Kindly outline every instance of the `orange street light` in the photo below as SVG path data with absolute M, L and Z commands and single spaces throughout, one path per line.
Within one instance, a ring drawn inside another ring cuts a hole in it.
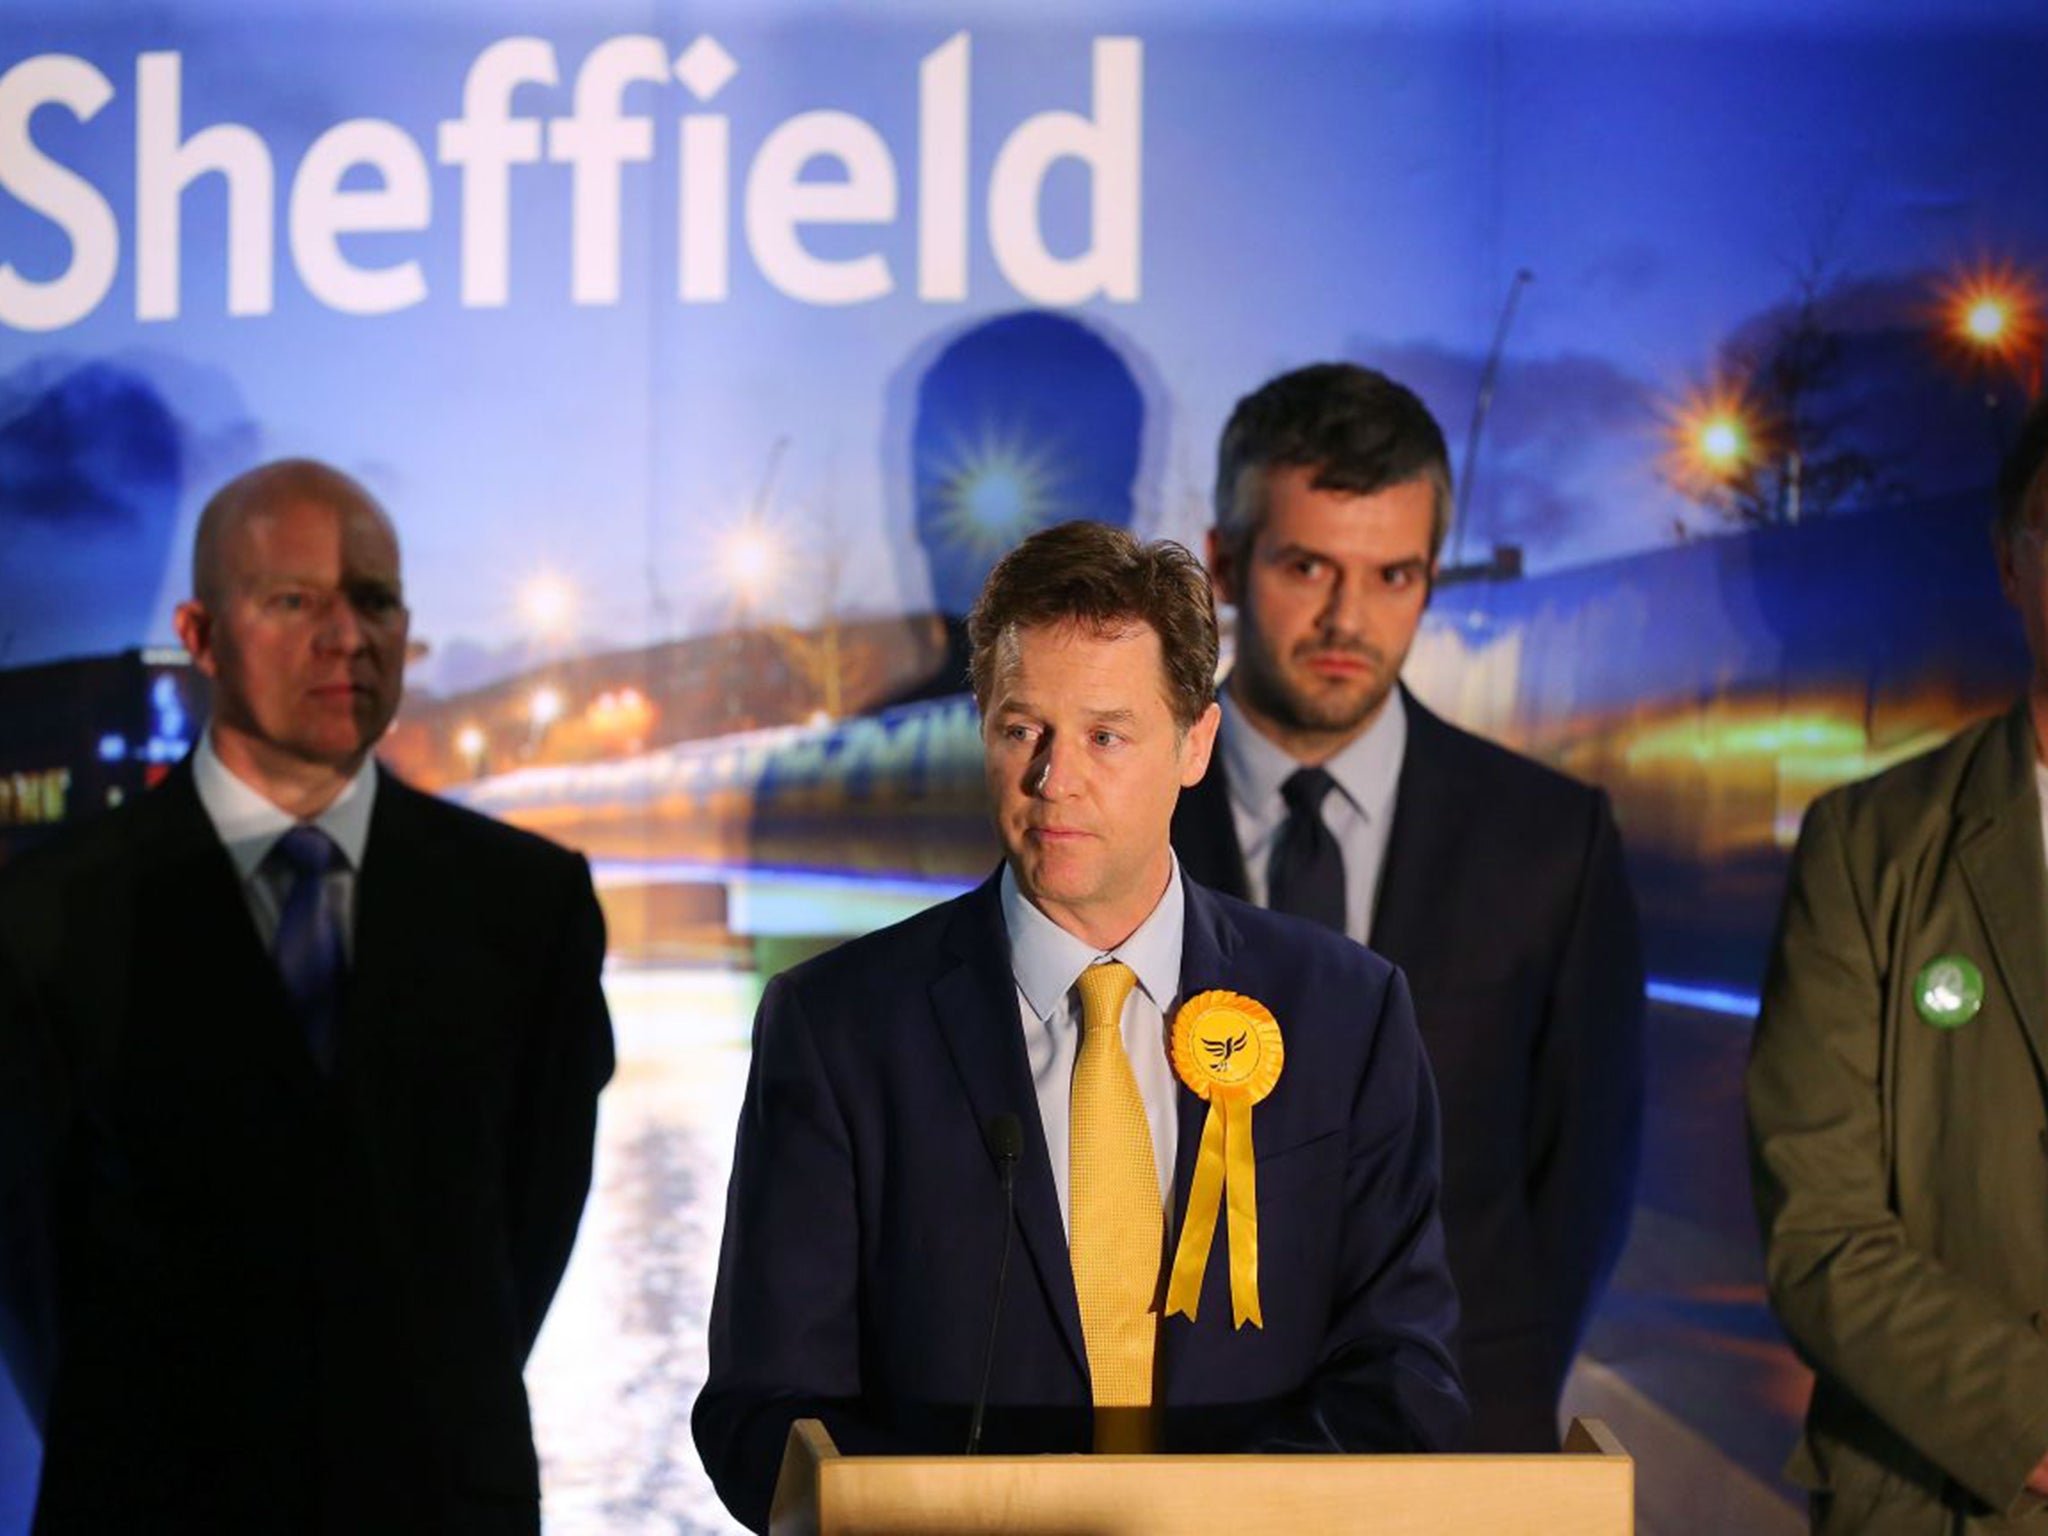
M 1960 329 L 1965 338 L 1974 344 L 1996 349 L 2004 344 L 2012 332 L 2013 313 L 2011 300 L 2003 295 L 1987 294 L 1968 303 L 1960 314 Z
M 1733 472 L 1748 456 L 1749 446 L 1748 435 L 1740 418 L 1730 414 L 1716 414 L 1699 423 L 1696 437 L 1698 454 L 1707 465 L 1722 473 Z
M 455 738 L 456 749 L 469 773 L 474 777 L 481 777 L 488 742 L 486 734 L 480 726 L 472 722 L 461 727 Z
M 2032 393 L 2039 390 L 2044 336 L 2044 308 L 2042 290 L 2032 277 L 2010 263 L 1980 263 L 1954 273 L 1940 284 L 1936 296 L 1937 326 L 1947 349 L 1964 368 L 2013 373 Z
M 1718 381 L 1691 391 L 1665 408 L 1666 446 L 1663 465 L 1666 476 L 1688 495 L 1704 495 L 1733 484 L 1751 472 L 1766 455 L 1761 418 L 1739 385 Z

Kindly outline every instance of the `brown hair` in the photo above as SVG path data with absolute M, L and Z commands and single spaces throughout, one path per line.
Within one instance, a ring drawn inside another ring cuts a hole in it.
M 1078 520 L 1038 531 L 1009 553 L 992 570 L 968 618 L 971 684 L 978 705 L 986 710 L 1000 668 L 1019 631 L 1046 625 L 1078 624 L 1099 633 L 1117 633 L 1142 623 L 1161 639 L 1166 701 L 1180 731 L 1187 731 L 1214 700 L 1218 639 L 1211 583 L 1199 561 L 1184 546 L 1165 540 L 1142 544 L 1121 528 Z

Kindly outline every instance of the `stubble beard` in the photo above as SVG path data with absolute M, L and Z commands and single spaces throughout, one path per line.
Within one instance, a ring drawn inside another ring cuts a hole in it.
M 1277 662 L 1261 643 L 1246 647 L 1241 641 L 1230 684 L 1248 712 L 1292 737 L 1325 742 L 1347 740 L 1361 731 L 1378 713 L 1393 689 L 1398 671 L 1380 649 L 1364 642 L 1319 638 L 1296 647 L 1290 661 L 1304 666 L 1310 656 L 1336 651 L 1354 656 L 1368 663 L 1372 672 L 1353 683 L 1333 683 L 1320 686 L 1304 682 Z

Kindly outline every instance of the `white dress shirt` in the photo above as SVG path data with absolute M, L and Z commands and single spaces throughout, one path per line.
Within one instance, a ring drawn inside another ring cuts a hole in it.
M 1321 817 L 1341 849 L 1345 870 L 1347 935 L 1362 943 L 1368 942 L 1384 864 L 1407 737 L 1407 722 L 1401 691 L 1396 687 L 1369 727 L 1323 765 L 1336 786 L 1321 802 Z M 1281 787 L 1302 765 L 1250 724 L 1226 687 L 1221 694 L 1222 715 L 1218 749 L 1222 757 L 1235 831 L 1244 858 L 1249 899 L 1260 906 L 1269 905 L 1269 859 L 1289 817 Z
M 1168 1053 L 1168 1025 L 1179 989 L 1186 904 L 1177 860 L 1173 861 L 1167 888 L 1147 920 L 1114 952 L 1102 953 L 1057 925 L 1023 896 L 1007 863 L 1001 875 L 1001 901 L 1029 1064 L 1064 1225 L 1069 1219 L 1071 1090 L 1083 1019 L 1076 985 L 1082 971 L 1105 958 L 1123 962 L 1138 978 L 1120 1017 L 1122 1038 L 1146 1112 L 1165 1212 L 1170 1201 L 1178 1142 L 1176 1084 Z
M 202 805 L 233 864 L 249 910 L 266 951 L 273 948 L 290 878 L 265 862 L 277 840 L 299 822 L 238 777 L 219 759 L 210 728 L 193 755 L 194 785 Z M 353 960 L 355 882 L 364 857 L 377 785 L 377 765 L 373 757 L 367 759 L 337 798 L 309 823 L 327 833 L 343 857 L 327 877 L 330 897 L 341 915 L 344 956 Z

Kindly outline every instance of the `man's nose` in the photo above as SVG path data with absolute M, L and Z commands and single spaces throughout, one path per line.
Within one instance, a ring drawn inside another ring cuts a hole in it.
M 1073 793 L 1079 782 L 1079 767 L 1074 750 L 1062 737 L 1054 736 L 1048 739 L 1034 767 L 1030 791 L 1042 799 L 1055 800 Z
M 1332 584 L 1318 619 L 1319 626 L 1325 634 L 1359 637 L 1365 633 L 1369 622 L 1369 595 L 1363 582 L 1341 574 Z
M 366 643 L 364 622 L 353 601 L 345 593 L 335 593 L 326 598 L 316 631 L 316 640 L 326 649 L 352 654 L 364 648 Z

